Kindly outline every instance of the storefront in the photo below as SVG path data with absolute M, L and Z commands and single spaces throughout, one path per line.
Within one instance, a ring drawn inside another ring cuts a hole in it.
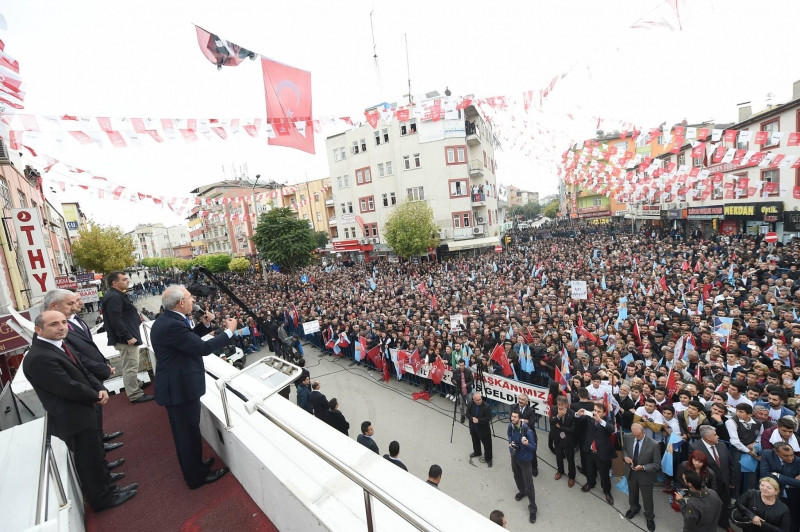
M 349 240 L 333 241 L 333 252 L 342 260 L 348 259 L 354 262 L 364 261 L 369 263 L 370 257 L 370 252 L 374 251 L 374 247 L 371 243 L 367 244 L 363 243 L 356 239 Z
M 661 211 L 661 216 L 667 225 L 668 228 L 677 230 L 683 235 L 686 224 L 687 210 L 685 209 L 670 209 Z
M 783 230 L 782 224 L 783 216 L 783 202 L 774 201 L 772 202 L 758 202 L 729 204 L 724 207 L 724 213 L 725 221 L 724 226 L 725 234 L 736 234 L 745 233 L 749 235 L 755 235 L 772 231 L 776 231 L 780 234 Z
M 794 211 L 784 211 L 783 216 L 783 232 L 786 233 L 800 234 L 800 212 Z
M 588 224 L 606 224 L 611 222 L 611 211 L 609 205 L 600 205 L 596 206 L 579 207 L 577 211 L 577 218 L 586 219 Z
M 724 217 L 724 205 L 711 205 L 699 207 L 690 207 L 686 209 L 686 229 L 689 236 L 697 238 L 708 238 L 715 232 L 720 231 L 720 222 Z

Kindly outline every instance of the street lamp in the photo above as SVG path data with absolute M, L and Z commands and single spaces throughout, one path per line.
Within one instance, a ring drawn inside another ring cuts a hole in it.
M 255 188 L 260 177 L 260 174 L 257 174 L 254 182 L 251 189 L 251 196 L 253 211 L 253 213 L 256 217 L 256 221 L 257 219 L 257 209 L 255 197 Z M 254 228 L 251 221 L 251 228 L 254 229 Z

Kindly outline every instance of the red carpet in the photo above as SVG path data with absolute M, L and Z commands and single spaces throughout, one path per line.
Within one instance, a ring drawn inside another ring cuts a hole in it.
M 114 472 L 125 472 L 126 476 L 118 484 L 122 486 L 135 482 L 139 484 L 138 495 L 121 506 L 96 514 L 88 508 L 86 514 L 86 528 L 88 532 L 115 531 L 170 530 L 191 532 L 228 530 L 269 532 L 278 531 L 249 496 L 234 476 L 230 473 L 215 483 L 191 491 L 184 483 L 177 459 L 166 410 L 152 401 L 141 404 L 131 404 L 123 393 L 111 396 L 109 403 L 104 408 L 104 428 L 107 433 L 122 429 L 125 433 L 115 441 L 125 442 L 123 446 L 107 454 L 107 460 L 112 461 L 124 457 L 127 461 Z M 204 458 L 215 456 L 214 470 L 223 465 L 219 456 L 204 442 Z

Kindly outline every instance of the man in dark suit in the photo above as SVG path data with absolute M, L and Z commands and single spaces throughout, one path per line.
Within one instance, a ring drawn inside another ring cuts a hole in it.
M 631 427 L 631 433 L 633 437 L 626 438 L 623 448 L 623 459 L 625 463 L 625 475 L 627 479 L 629 492 L 629 509 L 625 515 L 627 519 L 632 519 L 640 510 L 639 497 L 640 491 L 644 502 L 644 513 L 649 531 L 653 532 L 655 528 L 654 515 L 653 490 L 657 474 L 661 469 L 661 457 L 660 446 L 650 437 L 645 435 L 643 425 L 634 422 Z
M 101 382 L 106 380 L 115 373 L 113 367 L 108 364 L 105 357 L 93 342 L 89 328 L 77 315 L 80 298 L 79 294 L 63 289 L 56 289 L 46 293 L 43 300 L 42 309 L 47 310 L 53 310 L 63 313 L 68 319 L 68 332 L 65 340 L 70 347 L 74 355 L 78 359 L 85 369 Z M 99 430 L 103 433 L 103 411 L 100 405 L 96 403 L 95 408 L 97 412 Z M 103 442 L 108 441 L 121 435 L 121 430 L 110 434 L 103 434 Z M 121 442 L 104 445 L 106 452 L 122 446 Z
M 568 468 L 568 487 L 572 488 L 575 483 L 576 470 L 575 463 L 575 450 L 578 445 L 578 422 L 573 411 L 569 408 L 567 397 L 559 396 L 556 400 L 556 409 L 550 419 L 550 425 L 554 443 L 557 465 L 557 471 L 553 479 L 558 480 L 565 474 L 564 467 L 564 460 L 566 457 Z
M 103 462 L 103 451 L 100 431 L 97 425 L 96 403 L 105 404 L 108 400 L 108 392 L 97 379 L 85 370 L 78 359 L 63 342 L 68 330 L 66 317 L 61 312 L 46 310 L 35 318 L 35 331 L 37 335 L 23 361 L 23 371 L 49 415 L 49 433 L 62 439 L 73 454 L 76 470 L 87 500 L 95 512 L 120 505 L 137 494 L 138 484 L 133 484 L 120 488 L 113 487 Z
M 122 376 L 126 394 L 132 403 L 143 403 L 153 399 L 152 395 L 144 394 L 141 383 L 138 378 L 139 362 L 139 347 L 142 343 L 140 329 L 141 319 L 137 310 L 126 294 L 130 281 L 129 276 L 123 272 L 117 271 L 108 274 L 106 278 L 108 289 L 105 293 L 102 302 L 103 317 L 109 345 L 113 344 L 122 357 Z
M 790 530 L 796 532 L 800 527 L 800 460 L 797 459 L 791 446 L 785 442 L 776 442 L 773 449 L 763 451 L 760 464 L 760 477 L 772 477 L 779 482 L 781 500 L 789 508 L 791 520 Z
M 374 435 L 374 428 L 370 421 L 364 421 L 361 425 L 361 433 L 357 437 L 357 442 L 366 447 L 375 453 L 380 455 L 379 450 L 377 443 L 373 440 L 372 436 Z
M 701 439 L 691 445 L 691 450 L 699 450 L 705 453 L 708 465 L 714 472 L 716 476 L 716 491 L 723 503 L 723 508 L 718 522 L 719 526 L 727 530 L 731 530 L 729 520 L 730 491 L 733 487 L 733 477 L 735 473 L 730 454 L 726 445 L 719 442 L 719 438 L 715 428 L 709 425 L 703 425 L 699 427 Z
M 321 385 L 318 380 L 314 380 L 311 384 L 310 402 L 312 406 L 315 416 L 323 422 L 327 421 L 329 406 L 327 398 L 320 390 Z
M 614 505 L 614 500 L 611 491 L 610 473 L 612 460 L 616 453 L 611 442 L 611 436 L 614 430 L 613 425 L 605 419 L 606 413 L 606 406 L 601 403 L 595 403 L 591 415 L 586 409 L 581 409 L 577 413 L 581 418 L 585 428 L 581 449 L 586 455 L 586 474 L 587 482 L 580 491 L 589 492 L 596 484 L 598 473 L 607 504 Z
M 210 470 L 214 458 L 202 461 L 202 440 L 199 426 L 201 410 L 200 398 L 205 394 L 205 377 L 203 357 L 226 345 L 237 327 L 237 320 L 230 318 L 225 320 L 226 332 L 205 342 L 193 332 L 187 316 L 193 309 L 195 299 L 184 286 L 173 285 L 165 289 L 162 298 L 162 305 L 165 310 L 153 324 L 151 335 L 152 346 L 157 360 L 155 383 L 155 399 L 158 404 L 167 408 L 170 424 L 181 469 L 187 485 L 192 489 L 216 481 L 229 471 L 226 466 L 214 471 Z
M 492 449 L 491 419 L 492 415 L 488 403 L 484 401 L 480 392 L 475 392 L 467 408 L 468 417 L 470 421 L 469 426 L 473 447 L 473 453 L 470 454 L 470 458 L 478 457 L 482 456 L 481 449 L 481 443 L 485 451 L 484 458 L 487 466 L 491 468 L 493 456 Z
M 399 442 L 395 441 L 391 441 L 389 445 L 389 454 L 382 455 L 384 458 L 395 465 L 406 471 L 408 471 L 407 467 L 404 464 L 399 458 L 400 447 Z

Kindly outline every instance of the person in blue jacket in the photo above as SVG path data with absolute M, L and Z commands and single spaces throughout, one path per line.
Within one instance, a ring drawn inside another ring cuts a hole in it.
M 536 447 L 533 431 L 527 424 L 522 421 L 518 411 L 513 411 L 511 415 L 507 433 L 512 470 L 518 492 L 515 496 L 515 500 L 519 501 L 527 495 L 529 501 L 528 508 L 530 513 L 529 521 L 535 524 L 537 513 L 537 508 L 535 500 L 535 491 L 532 470 L 532 462 Z

